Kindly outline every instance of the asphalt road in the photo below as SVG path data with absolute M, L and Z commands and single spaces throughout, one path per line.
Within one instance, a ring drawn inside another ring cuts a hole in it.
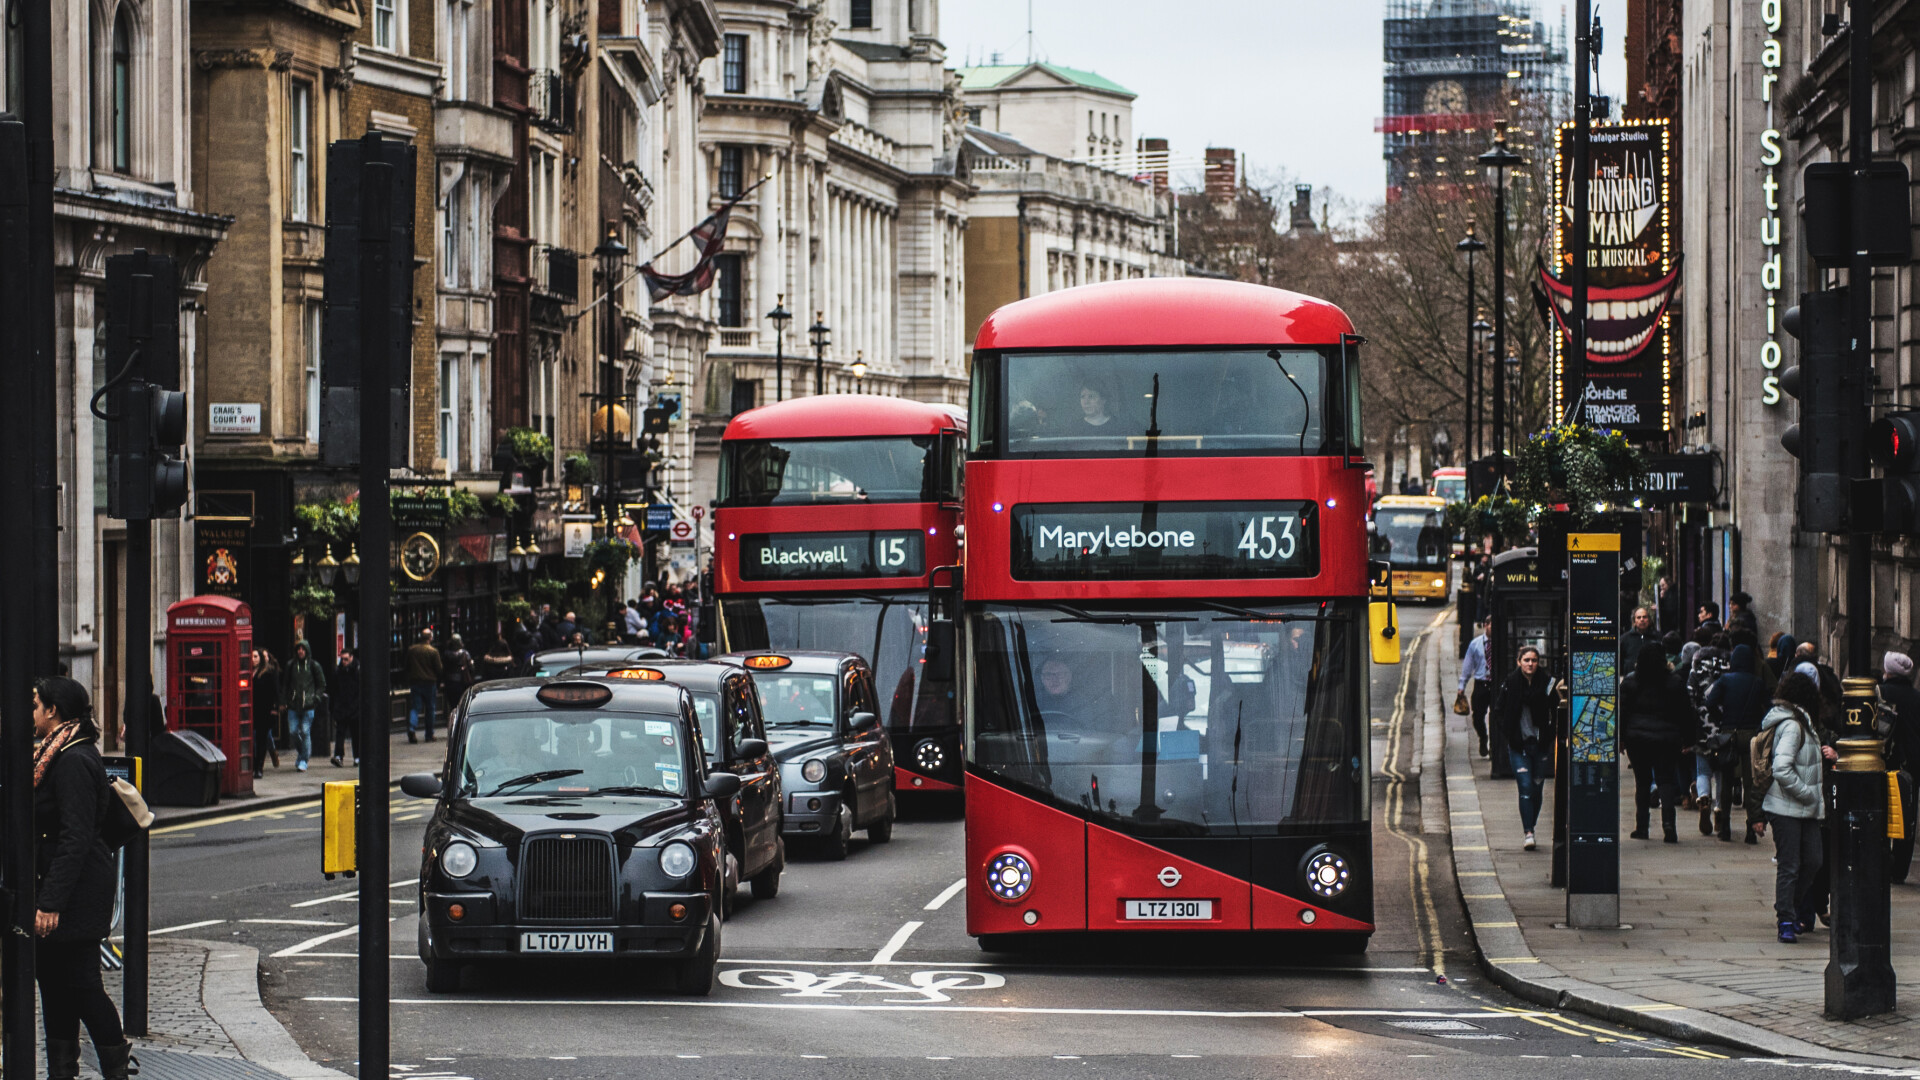
M 647 972 L 527 965 L 469 974 L 460 994 L 429 996 L 414 948 L 416 862 L 427 803 L 394 796 L 391 983 L 394 1076 L 526 1080 L 538 1078 L 711 1077 L 1306 1077 L 1351 1075 L 1356 1065 L 1379 1077 L 1427 1078 L 1472 1068 L 1484 1076 L 1562 1077 L 1679 1075 L 1678 1069 L 1772 1070 L 1723 1048 L 1680 1046 L 1576 1015 L 1539 1010 L 1499 992 L 1474 971 L 1444 835 L 1421 835 L 1416 776 L 1419 701 L 1409 693 L 1410 665 L 1373 671 L 1377 935 L 1364 957 L 1337 957 L 1199 939 L 1096 941 L 1070 952 L 1008 958 L 984 954 L 966 934 L 958 887 L 964 829 L 953 806 L 909 806 L 889 846 L 858 845 L 844 864 L 792 860 L 777 900 L 743 903 L 724 931 L 722 984 L 709 999 L 678 998 Z M 320 879 L 318 805 L 159 830 L 155 837 L 153 926 L 189 937 L 243 941 L 261 950 L 265 1002 L 315 1060 L 355 1073 L 355 885 Z M 1409 645 L 1439 610 L 1403 610 Z M 1417 647 L 1451 649 L 1451 625 Z

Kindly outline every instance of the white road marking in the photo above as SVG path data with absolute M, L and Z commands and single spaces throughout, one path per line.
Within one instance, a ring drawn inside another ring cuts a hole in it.
M 227 920 L 221 919 L 210 919 L 149 931 L 149 936 L 155 936 L 221 924 Z
M 951 1004 L 819 1004 L 799 1002 L 732 1001 L 673 999 L 566 999 L 436 998 L 394 998 L 392 1005 L 473 1007 L 483 1005 L 521 1007 L 661 1007 L 798 1011 L 849 1011 L 898 1013 L 931 1012 L 970 1014 L 1168 1017 L 1223 1019 L 1313 1019 L 1328 1017 L 1402 1016 L 1439 1018 L 1468 1017 L 1484 1019 L 1530 1015 L 1552 1016 L 1557 1014 L 1541 1012 L 1531 1014 L 1477 1011 L 1374 1010 L 1363 1009 L 1281 1010 L 1251 1010 L 1243 1011 L 1188 1009 L 1036 1007 L 1013 1006 L 978 1006 Z M 318 1003 L 357 1003 L 357 997 L 315 995 L 301 999 Z
M 1285 965 L 1271 968 L 1255 968 L 1220 966 L 1206 967 L 1182 967 L 1183 972 L 1243 973 L 1255 976 L 1303 973 L 1360 974 L 1430 974 L 1431 968 L 1414 966 L 1350 967 Z M 1139 964 L 1085 964 L 1063 969 L 1058 964 L 970 961 L 942 961 L 937 965 L 942 968 L 985 968 L 1011 970 L 1042 969 L 1051 971 L 1130 970 L 1140 968 Z M 882 964 L 873 961 L 837 960 L 753 959 L 722 957 L 720 963 L 739 965 L 783 965 L 805 967 L 911 966 L 924 968 L 932 965 L 924 961 L 888 961 Z
M 320 945 L 358 933 L 359 928 L 357 924 L 340 930 L 316 936 L 272 954 L 271 958 L 280 958 L 302 954 Z
M 291 904 L 292 908 L 305 908 L 327 903 L 340 902 L 358 899 L 359 894 L 357 890 L 336 895 L 308 900 Z M 417 886 L 419 881 L 410 878 L 390 883 L 388 889 L 396 889 Z
M 324 920 L 251 918 L 238 920 L 240 923 L 255 924 L 290 925 L 307 926 L 340 926 L 345 925 L 337 921 Z
M 963 878 L 953 883 L 926 905 L 924 910 L 935 911 L 940 909 L 964 888 L 967 880 Z
M 906 943 L 913 933 L 924 924 L 919 921 L 909 921 L 899 928 L 882 949 L 874 956 L 872 963 L 877 965 L 891 963 L 895 955 Z

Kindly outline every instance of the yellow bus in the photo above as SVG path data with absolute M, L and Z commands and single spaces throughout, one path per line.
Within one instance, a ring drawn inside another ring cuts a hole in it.
M 1445 523 L 1446 499 L 1434 496 L 1389 496 L 1380 497 L 1374 504 L 1371 534 L 1372 558 L 1388 562 L 1392 578 L 1392 595 L 1401 600 L 1428 600 L 1443 604 L 1450 595 L 1451 535 Z M 1373 597 L 1385 598 L 1390 592 L 1384 575 L 1375 575 L 1371 588 Z

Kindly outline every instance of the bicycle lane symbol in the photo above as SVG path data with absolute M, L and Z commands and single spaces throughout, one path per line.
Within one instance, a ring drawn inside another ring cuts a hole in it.
M 742 968 L 721 971 L 719 981 L 724 985 L 738 989 L 783 991 L 781 996 L 791 998 L 837 998 L 848 995 L 895 994 L 906 996 L 881 998 L 884 1003 L 937 1003 L 952 1001 L 948 992 L 998 989 L 1006 984 L 1005 976 L 990 972 L 925 970 L 911 973 L 904 984 L 875 974 L 840 972 L 825 975 L 799 970 L 763 968 Z

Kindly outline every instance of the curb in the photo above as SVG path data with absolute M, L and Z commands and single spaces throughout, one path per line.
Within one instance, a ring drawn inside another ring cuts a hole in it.
M 258 950 L 234 943 L 190 940 L 190 944 L 206 948 L 208 953 L 202 989 L 203 1006 L 211 1018 L 224 1030 L 244 1059 L 294 1080 L 352 1080 L 346 1074 L 317 1064 L 307 1057 L 283 1026 L 268 1011 L 260 1000 Z
M 159 828 L 206 822 L 211 819 L 306 804 L 319 804 L 322 796 L 316 792 L 256 798 L 238 799 L 209 806 L 187 809 L 177 814 L 156 814 L 152 827 Z M 400 781 L 394 778 L 388 785 L 390 790 L 397 789 Z
M 1913 1062 L 1834 1050 L 1705 1011 L 1654 1000 L 1571 977 L 1535 956 L 1504 893 L 1467 892 L 1467 885 L 1497 877 L 1485 830 L 1469 750 L 1469 728 L 1440 708 L 1439 680 L 1445 666 L 1438 665 L 1429 673 L 1427 725 L 1444 731 L 1445 811 L 1461 904 L 1467 913 L 1479 965 L 1493 982 L 1519 998 L 1548 1007 L 1576 1011 L 1659 1036 L 1685 1042 L 1712 1042 L 1767 1056 L 1808 1057 L 1868 1064 L 1896 1061 L 1910 1068 Z

